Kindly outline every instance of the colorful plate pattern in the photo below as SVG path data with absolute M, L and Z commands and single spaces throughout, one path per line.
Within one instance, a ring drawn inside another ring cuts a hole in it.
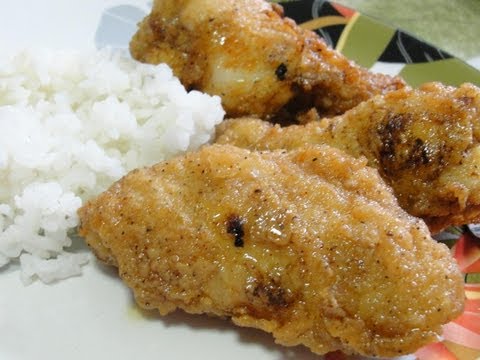
M 480 72 L 457 58 L 401 30 L 390 27 L 370 17 L 361 14 L 353 10 L 332 2 L 315 0 L 293 0 L 279 3 L 284 7 L 285 15 L 294 19 L 303 27 L 317 32 L 331 46 L 359 64 L 370 69 L 400 76 L 413 86 L 417 86 L 425 82 L 437 81 L 456 86 L 468 81 L 480 87 Z M 443 327 L 443 341 L 420 349 L 415 355 L 420 360 L 480 359 L 480 226 L 471 225 L 462 227 L 451 228 L 438 236 L 437 240 L 447 243 L 465 276 L 465 289 L 466 297 L 465 312 L 457 319 Z M 344 354 L 334 353 L 325 357 L 330 360 L 348 359 Z
M 480 72 L 459 59 L 419 39 L 404 31 L 390 27 L 374 19 L 332 2 L 317 0 L 296 0 L 280 2 L 284 8 L 286 15 L 293 18 L 304 27 L 315 31 L 321 36 L 333 47 L 362 66 L 375 70 L 379 68 L 393 74 L 398 74 L 412 86 L 416 86 L 429 81 L 437 81 L 456 86 L 468 81 L 480 87 Z

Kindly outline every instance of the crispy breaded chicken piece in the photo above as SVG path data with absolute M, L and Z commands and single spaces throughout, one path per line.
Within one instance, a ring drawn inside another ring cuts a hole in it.
M 140 61 L 155 64 L 164 62 L 170 65 L 186 87 L 221 96 L 223 106 L 230 117 L 254 115 L 264 118 L 279 116 L 285 112 L 297 113 L 316 105 L 319 112 L 327 114 L 340 114 L 376 94 L 403 87 L 404 83 L 401 79 L 372 73 L 356 65 L 337 52 L 328 47 L 322 39 L 312 31 L 301 29 L 290 19 L 284 18 L 281 6 L 261 0 L 155 0 L 151 14 L 142 21 L 130 44 L 130 50 L 133 57 Z
M 272 333 L 278 343 L 289 346 L 301 344 L 320 354 L 339 349 L 369 355 L 390 356 L 408 353 L 437 338 L 441 325 L 461 314 L 464 298 L 462 277 L 446 246 L 431 239 L 427 228 L 422 221 L 407 214 L 399 207 L 391 191 L 372 168 L 367 167 L 365 160 L 353 158 L 336 149 L 325 146 L 311 146 L 291 151 L 279 151 L 259 153 L 226 145 L 213 145 L 151 167 L 133 171 L 80 210 L 81 233 L 99 258 L 118 267 L 119 275 L 133 290 L 137 303 L 147 309 L 157 308 L 163 315 L 179 308 L 194 314 L 202 313 L 230 317 L 236 325 L 258 328 Z
M 465 84 L 458 88 L 449 87 L 436 83 L 429 83 L 416 90 L 407 88 L 372 98 L 341 116 L 283 128 L 257 119 L 242 119 L 226 121 L 218 127 L 216 142 L 231 144 L 252 149 L 290 149 L 302 146 L 306 143 L 326 144 L 339 148 L 356 157 L 365 156 L 370 166 L 377 168 L 388 184 L 392 186 L 400 204 L 410 214 L 423 218 L 434 233 L 450 225 L 459 225 L 480 220 L 480 89 L 470 84 Z

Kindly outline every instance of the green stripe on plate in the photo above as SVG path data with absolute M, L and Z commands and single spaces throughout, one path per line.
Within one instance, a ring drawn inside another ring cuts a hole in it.
M 369 68 L 375 64 L 386 48 L 395 33 L 395 29 L 386 26 L 366 16 L 359 15 L 352 18 L 342 34 L 339 42 L 340 48 L 336 48 L 347 57 L 364 67 Z
M 471 273 L 465 275 L 465 283 L 472 284 L 480 284 L 480 273 Z
M 456 58 L 447 59 L 431 62 L 412 64 L 407 64 L 402 70 L 399 75 L 405 79 L 411 86 L 418 86 L 424 83 L 434 81 L 439 81 L 452 86 L 458 86 L 463 83 L 468 82 L 480 86 L 480 72 L 475 69 L 464 62 Z

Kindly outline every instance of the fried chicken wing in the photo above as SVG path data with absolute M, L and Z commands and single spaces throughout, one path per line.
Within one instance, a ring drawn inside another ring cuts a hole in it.
M 323 143 L 339 148 L 356 157 L 365 156 L 372 167 L 376 167 L 388 184 L 392 186 L 401 206 L 409 213 L 423 218 L 434 233 L 450 225 L 459 225 L 480 220 L 480 89 L 467 83 L 458 88 L 445 86 L 438 83 L 429 83 L 417 90 L 407 88 L 376 97 L 335 118 L 312 121 L 304 126 L 298 125 L 283 128 L 255 119 L 229 120 L 219 126 L 216 141 L 254 149 L 292 149 L 307 143 Z
M 427 228 L 422 221 L 407 214 L 399 207 L 391 191 L 372 168 L 367 167 L 365 159 L 356 159 L 336 149 L 325 146 L 311 146 L 291 151 L 255 152 L 226 145 L 212 145 L 152 167 L 133 171 L 80 210 L 81 233 L 99 258 L 118 267 L 120 277 L 132 288 L 138 305 L 167 314 L 178 308 L 194 314 L 204 313 L 230 317 L 236 325 L 258 328 L 272 333 L 278 343 L 290 346 L 301 344 L 320 354 L 337 349 L 369 355 L 391 356 L 411 352 L 436 338 L 441 325 L 461 314 L 464 298 L 462 277 L 446 246 L 431 239 Z
M 131 55 L 137 60 L 155 64 L 164 62 L 170 65 L 186 87 L 221 96 L 223 106 L 230 117 L 252 115 L 267 118 L 283 114 L 300 112 L 315 106 L 319 112 L 327 114 L 339 114 L 376 94 L 403 87 L 402 79 L 372 73 L 356 65 L 337 52 L 329 48 L 316 33 L 299 28 L 291 19 L 285 18 L 281 6 L 261 0 L 156 0 L 150 15 L 144 19 L 130 44 Z

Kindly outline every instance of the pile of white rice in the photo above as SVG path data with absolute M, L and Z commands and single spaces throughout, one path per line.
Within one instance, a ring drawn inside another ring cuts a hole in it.
M 131 169 L 160 161 L 185 151 L 194 149 L 210 140 L 216 126 L 224 117 L 219 98 L 193 91 L 188 94 L 166 65 L 155 66 L 138 63 L 128 57 L 106 51 L 87 53 L 42 51 L 21 53 L 0 66 L 0 268 L 19 258 L 23 281 L 27 283 L 38 277 L 45 283 L 79 274 L 88 257 L 85 253 L 69 253 L 66 249 L 73 243 L 68 234 L 73 234 L 78 224 L 77 210 L 85 200 L 101 192 Z

